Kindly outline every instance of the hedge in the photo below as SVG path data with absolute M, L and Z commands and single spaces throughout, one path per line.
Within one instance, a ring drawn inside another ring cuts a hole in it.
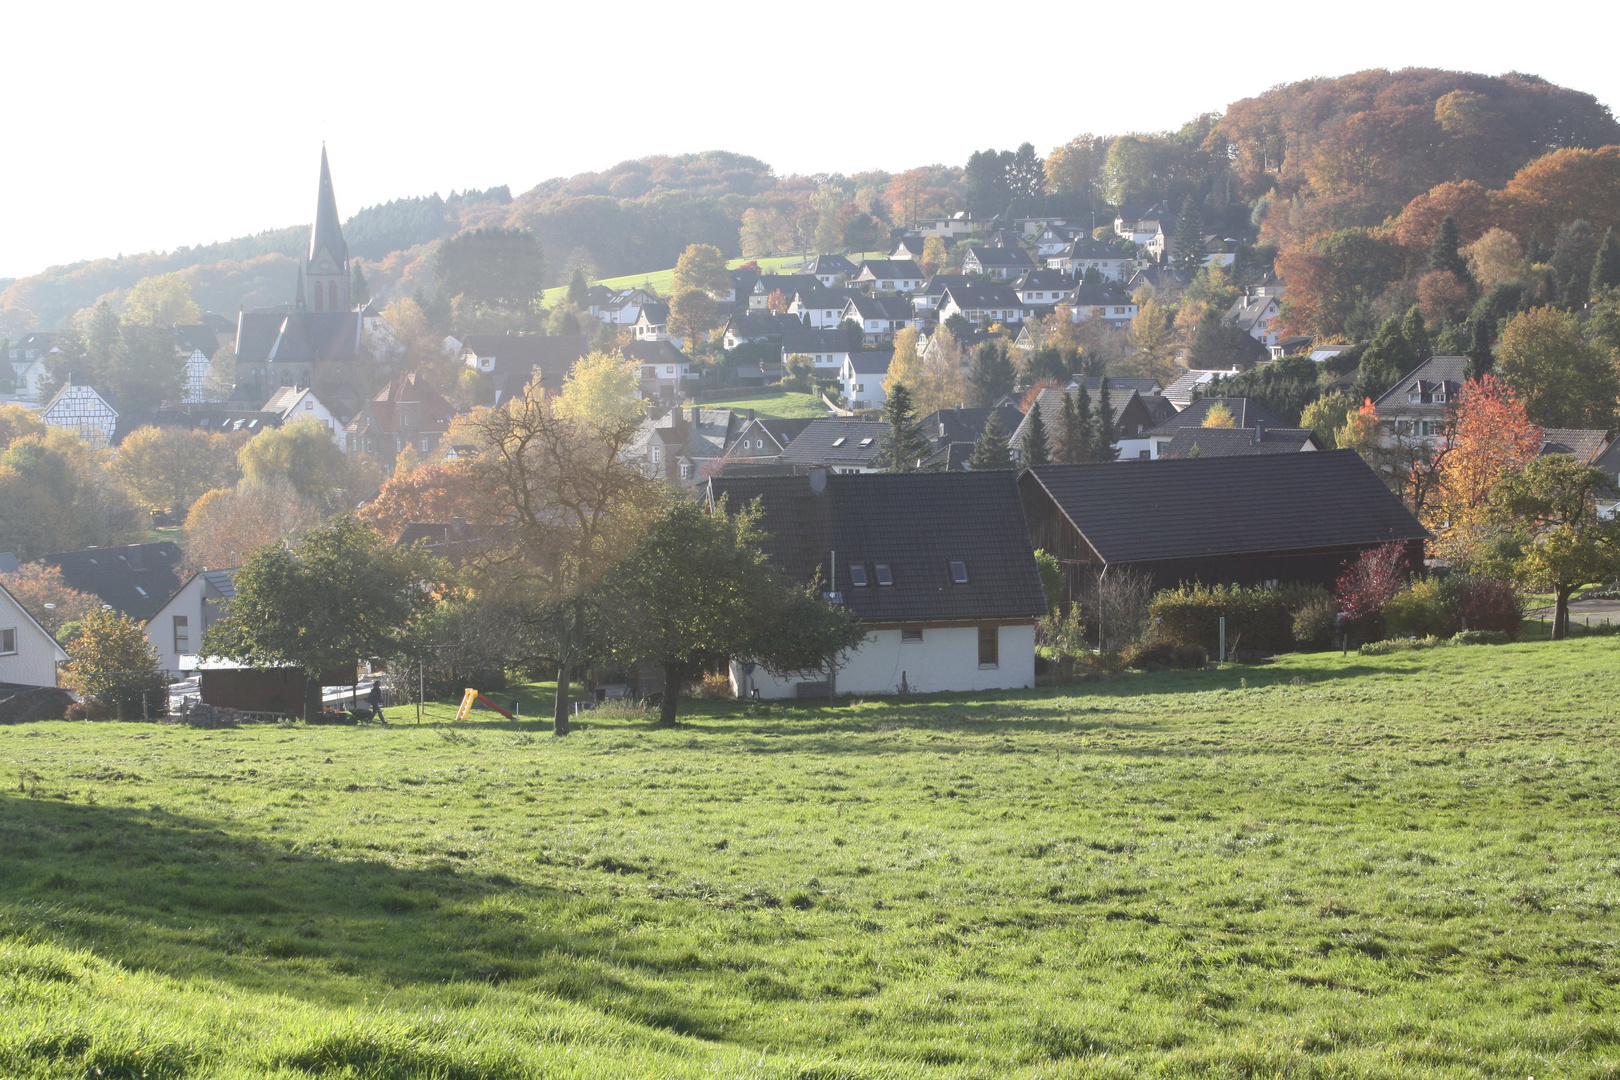
M 1297 612 L 1312 602 L 1332 601 L 1326 590 L 1318 586 L 1289 585 L 1277 588 L 1191 585 L 1184 584 L 1177 588 L 1159 592 L 1150 603 L 1149 611 L 1158 639 L 1175 644 L 1199 645 L 1215 655 L 1220 644 L 1220 618 L 1226 617 L 1226 647 L 1270 653 L 1291 651 L 1295 648 L 1294 623 Z

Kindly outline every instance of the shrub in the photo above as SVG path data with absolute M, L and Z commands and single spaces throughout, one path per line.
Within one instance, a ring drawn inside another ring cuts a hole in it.
M 1508 640 L 1517 640 L 1524 617 L 1524 601 L 1518 589 L 1510 582 L 1494 578 L 1457 576 L 1446 580 L 1443 591 L 1455 615 L 1454 629 L 1493 631 L 1503 633 Z
M 1296 647 L 1305 650 L 1321 650 L 1333 647 L 1337 627 L 1337 605 L 1330 599 L 1324 597 L 1305 604 L 1295 614 L 1292 631 Z
M 1511 640 L 1508 634 L 1502 631 L 1492 630 L 1466 630 L 1456 633 L 1450 640 L 1454 645 L 1472 645 L 1505 644 Z
M 692 688 L 691 697 L 708 700 L 732 700 L 734 695 L 728 673 L 712 672 L 705 674 Z
M 1208 654 L 1201 646 L 1194 644 L 1176 644 L 1160 639 L 1149 642 L 1140 642 L 1128 649 L 1120 657 L 1126 666 L 1140 670 L 1149 670 L 1173 667 L 1183 670 L 1194 670 L 1207 666 Z
M 1359 622 L 1381 613 L 1388 602 L 1400 591 L 1406 576 L 1406 546 L 1399 542 L 1391 542 L 1363 552 L 1353 561 L 1346 561 L 1344 572 L 1336 584 L 1335 597 L 1348 619 Z
M 1331 603 L 1325 590 L 1312 586 L 1287 586 L 1279 588 L 1185 585 L 1160 592 L 1154 598 L 1148 611 L 1157 628 L 1157 638 L 1175 644 L 1197 645 L 1212 653 L 1218 649 L 1221 617 L 1226 617 L 1226 644 L 1231 650 L 1239 640 L 1246 649 L 1264 653 L 1289 651 L 1295 646 L 1294 625 L 1298 611 L 1313 603 Z
M 1458 629 L 1454 613 L 1444 597 L 1439 583 L 1432 579 L 1417 580 L 1408 588 L 1397 593 L 1386 602 L 1382 611 L 1386 633 L 1392 637 L 1405 638 L 1409 637 L 1448 636 Z
M 1432 635 L 1422 638 L 1396 638 L 1363 644 L 1359 649 L 1360 655 L 1377 656 L 1400 652 L 1429 649 L 1448 644 L 1447 640 Z
M 1193 670 L 1200 669 L 1206 666 L 1208 662 L 1208 654 L 1200 645 L 1177 645 L 1173 651 L 1172 660 L 1175 666 L 1183 670 Z

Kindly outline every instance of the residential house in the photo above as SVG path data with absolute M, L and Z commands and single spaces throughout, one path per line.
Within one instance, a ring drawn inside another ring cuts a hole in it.
M 1107 464 L 1033 466 L 1020 476 L 1019 485 L 1032 543 L 1059 559 L 1071 596 L 1082 595 L 1103 571 L 1142 573 L 1156 590 L 1183 583 L 1262 585 L 1301 583 L 1333 587 L 1348 562 L 1369 550 L 1394 541 L 1404 546 L 1409 568 L 1420 571 L 1427 531 L 1353 449 L 1318 452 L 1203 457 Z
M 1077 238 L 1085 235 L 1084 231 L 1062 226 L 1047 226 L 1034 235 L 1030 242 L 1034 248 L 1036 260 L 1044 260 L 1061 255 L 1069 249 Z
M 1071 274 L 1077 281 L 1083 278 L 1087 270 L 1094 270 L 1107 282 L 1124 282 L 1128 274 L 1131 259 L 1110 244 L 1085 236 L 1076 238 L 1059 251 L 1045 258 L 1046 267 Z
M 1109 400 L 1114 444 L 1121 458 L 1139 457 L 1146 449 L 1141 442 L 1143 433 L 1153 426 L 1153 416 L 1136 390 L 1116 386 L 1109 380 Z M 1063 389 L 1047 388 L 1040 391 L 1027 413 L 1021 419 L 1010 437 L 1010 444 L 1015 458 L 1020 460 L 1031 417 L 1038 411 L 1046 430 L 1049 450 L 1055 448 L 1061 430 L 1064 398 L 1078 399 L 1078 386 Z M 1099 409 L 1101 383 L 1094 392 L 1088 385 L 1089 408 L 1095 418 Z
M 884 385 L 893 356 L 893 349 L 853 352 L 846 355 L 839 373 L 841 391 L 848 408 L 854 410 L 881 409 L 887 401 Z
M 722 329 L 721 341 L 724 348 L 730 350 L 745 344 L 779 344 L 787 327 L 792 326 L 803 328 L 803 321 L 791 315 L 750 308 L 731 314 Z
M 1577 429 L 1543 428 L 1541 455 L 1560 454 L 1571 456 L 1583 464 L 1591 465 L 1600 459 L 1610 447 L 1610 439 L 1607 431 L 1596 429 Z
M 784 366 L 795 355 L 809 356 L 818 377 L 836 378 L 851 350 L 851 334 L 844 328 L 813 329 L 797 322 L 790 316 L 782 316 L 784 324 L 780 341 L 781 349 L 781 361 Z
M 184 371 L 182 403 L 203 403 L 226 398 L 230 394 L 211 392 L 209 375 L 212 358 L 221 346 L 230 342 L 234 335 L 234 326 L 221 316 L 208 313 L 204 317 L 210 321 L 199 324 L 174 324 L 172 330 L 177 350 L 184 359 Z
M 905 235 L 896 239 L 894 247 L 890 254 L 890 259 L 901 260 L 912 260 L 920 265 L 922 261 L 926 238 L 918 235 Z
M 67 587 L 92 595 L 114 610 L 143 623 L 149 620 L 181 586 L 176 571 L 182 557 L 179 545 L 172 541 L 90 549 L 46 555 L 39 562 L 57 567 Z
M 1466 382 L 1469 362 L 1466 356 L 1433 356 L 1408 373 L 1373 403 L 1386 440 L 1409 438 L 1433 443 L 1445 434 L 1447 411 L 1454 406 Z
M 1049 269 L 1031 269 L 1023 274 L 1013 283 L 1013 287 L 1023 305 L 1027 307 L 1052 307 L 1069 300 L 1074 287 L 1074 279 L 1064 271 Z
M 1157 379 L 1146 377 L 1133 377 L 1124 376 L 1108 378 L 1111 396 L 1135 390 L 1152 419 L 1152 426 L 1156 426 L 1177 414 L 1178 408 L 1164 396 L 1163 388 Z M 1102 377 L 1088 375 L 1084 380 L 1089 394 L 1095 399 L 1101 389 Z M 1070 380 L 1069 389 L 1079 386 L 1080 377 Z
M 71 383 L 60 388 L 39 413 L 41 421 L 48 426 L 72 431 L 93 448 L 104 449 L 111 445 L 115 433 L 119 414 L 100 394 L 89 385 Z
M 1123 239 L 1145 246 L 1154 236 L 1158 235 L 1161 224 L 1167 219 L 1173 222 L 1174 214 L 1165 200 L 1149 206 L 1137 205 L 1121 205 L 1117 210 L 1114 225 L 1114 232 Z
M 975 327 L 992 325 L 996 323 L 1015 324 L 1022 322 L 1025 314 L 1022 302 L 1017 293 L 1009 286 L 966 285 L 947 288 L 940 298 L 937 317 L 943 322 L 959 314 Z
M 1194 276 L 1192 271 L 1169 266 L 1149 265 L 1133 271 L 1128 271 L 1124 289 L 1133 296 L 1144 286 L 1149 286 L 1157 292 L 1167 291 L 1177 292 L 1190 286 Z
M 869 296 L 859 293 L 850 293 L 838 322 L 853 321 L 860 329 L 866 344 L 871 345 L 892 341 L 895 333 L 914 324 L 914 312 L 910 301 L 902 297 L 886 296 Z
M 801 289 L 792 296 L 788 312 L 799 317 L 808 326 L 818 329 L 836 327 L 842 318 L 849 298 L 855 294 L 851 290 L 818 288 Z
M 266 403 L 261 411 L 273 414 L 279 419 L 279 426 L 307 419 L 313 420 L 325 427 L 340 449 L 347 449 L 345 425 L 338 421 L 334 414 L 322 404 L 310 388 L 282 387 Z
M 687 489 L 702 484 L 726 457 L 748 421 L 730 409 L 687 408 L 678 406 L 659 412 L 650 412 L 625 450 L 625 457 L 639 463 L 643 473 L 650 478 L 663 479 Z
M 260 410 L 235 410 L 220 404 L 200 403 L 161 406 L 148 417 L 152 426 L 182 428 L 210 433 L 227 434 L 243 431 L 251 436 L 267 428 L 281 427 L 282 420 L 277 414 Z
M 633 341 L 620 349 L 629 364 L 634 364 L 638 381 L 638 394 L 643 400 L 669 403 L 680 399 L 691 381 L 700 375 L 688 356 L 678 348 L 672 339 Z
M 1022 414 L 1014 405 L 1000 405 L 989 408 L 954 408 L 937 410 L 918 421 L 917 426 L 939 449 L 954 444 L 962 444 L 972 448 L 980 439 L 991 415 L 998 417 L 1004 434 L 1010 439 L 1024 419 Z
M 599 309 L 593 302 L 592 311 L 602 322 L 615 326 L 635 326 L 640 319 L 642 309 L 649 304 L 658 302 L 656 295 L 645 289 L 639 287 L 621 291 L 601 304 Z
M 1178 376 L 1164 391 L 1164 396 L 1179 409 L 1185 409 L 1203 390 L 1214 379 L 1234 374 L 1237 369 L 1226 370 L 1190 369 Z
M 992 281 L 1003 282 L 1014 280 L 1035 265 L 1028 253 L 1018 246 L 999 247 L 989 246 L 976 246 L 968 249 L 961 268 L 965 274 L 981 276 Z
M 1227 323 L 1242 330 L 1261 344 L 1269 346 L 1279 344 L 1282 339 L 1282 330 L 1277 324 L 1283 287 L 1279 285 L 1262 285 L 1249 287 L 1242 296 L 1236 299 L 1226 314 Z
M 959 288 L 978 285 L 973 279 L 964 274 L 940 273 L 928 279 L 918 291 L 913 294 L 912 301 L 915 312 L 919 314 L 937 312 L 939 301 L 947 290 L 954 287 Z
M 710 293 L 711 297 L 716 300 L 723 310 L 734 310 L 739 307 L 746 307 L 748 297 L 761 275 L 756 265 L 748 268 L 729 269 L 730 287 L 724 290 Z
M 663 302 L 649 302 L 641 306 L 640 312 L 632 327 L 635 341 L 660 341 L 669 340 L 670 336 L 668 331 L 669 305 Z M 681 341 L 677 347 L 685 344 Z
M 1158 444 L 1157 458 L 1215 457 L 1320 451 L 1325 448 L 1311 429 L 1289 428 L 1273 428 L 1261 423 L 1251 428 L 1221 428 L 1183 427 L 1167 442 Z
M 760 415 L 753 409 L 747 409 L 742 424 L 726 455 L 726 465 L 766 464 L 776 462 L 786 447 L 812 422 L 812 418 L 783 418 Z
M 194 572 L 146 623 L 146 637 L 159 656 L 162 669 L 173 676 L 195 671 L 203 631 L 225 616 L 225 607 L 235 594 L 234 581 L 235 568 Z
M 1064 229 L 1067 225 L 1068 219 L 1063 217 L 1046 216 L 1014 218 L 1013 223 L 1015 231 L 1024 238 L 1038 237 L 1053 230 Z
M 724 498 L 733 506 L 760 500 L 764 551 L 773 565 L 793 582 L 817 582 L 868 631 L 862 644 L 839 658 L 831 672 L 773 673 L 740 661 L 731 664 L 732 685 L 738 699 L 813 697 L 834 693 L 871 695 L 901 692 L 977 691 L 1033 687 L 1035 626 L 1047 608 L 1011 472 L 839 475 L 815 469 L 806 476 L 718 477 L 709 483 L 710 505 Z
M 866 260 L 853 280 L 854 287 L 869 295 L 884 296 L 900 293 L 911 293 L 924 285 L 924 275 L 916 262 L 910 259 L 890 259 L 886 260 Z
M 805 266 L 805 273 L 813 277 L 825 288 L 843 288 L 857 273 L 857 268 L 845 256 L 836 254 L 819 254 Z
M 1156 459 L 1182 430 L 1205 428 L 1211 410 L 1219 403 L 1231 416 L 1233 429 L 1247 430 L 1259 427 L 1276 428 L 1290 428 L 1285 421 L 1252 399 L 1245 397 L 1205 397 L 1192 401 L 1182 410 L 1147 430 L 1143 437 L 1145 441 L 1138 456 Z
M 465 338 L 460 354 L 464 365 L 489 376 L 497 405 L 520 393 L 538 376 L 547 396 L 557 394 L 576 362 L 591 353 L 591 338 L 585 335 L 493 334 L 468 334 Z
M 31 332 L 9 345 L 4 359 L 10 363 L 13 377 L 14 396 L 21 401 L 37 403 L 43 399 L 43 386 L 49 377 L 47 362 L 50 355 L 57 351 L 54 342 L 54 333 Z
M 931 236 L 940 236 L 947 239 L 958 239 L 970 235 L 978 224 L 968 212 L 959 211 L 946 217 L 918 219 L 909 231 L 924 238 Z
M 784 307 L 791 302 L 796 293 L 805 290 L 817 290 L 825 288 L 813 275 L 776 275 L 762 274 L 751 290 L 748 299 L 748 306 L 751 311 L 768 311 L 770 296 L 780 293 Z
M 1174 251 L 1174 238 L 1176 214 L 1161 215 L 1157 228 L 1144 244 L 1145 249 L 1154 260 L 1162 263 L 1167 262 Z
M 347 445 L 350 452 L 373 455 L 384 470 L 392 474 L 396 457 L 408 447 L 426 455 L 437 449 L 455 414 L 453 409 L 433 387 L 426 377 L 412 372 L 392 380 L 370 400 L 347 428 Z
M 70 659 L 68 654 L 5 587 L 0 580 L 0 686 L 37 686 L 54 687 L 58 685 L 57 665 Z
M 839 474 L 881 471 L 879 457 L 882 451 L 882 442 L 890 426 L 884 421 L 839 418 L 815 419 L 783 450 L 779 460 L 786 465 L 825 468 Z
M 1092 318 L 1100 318 L 1110 325 L 1120 327 L 1128 326 L 1138 314 L 1138 307 L 1133 298 L 1115 284 L 1081 284 L 1076 286 L 1070 302 L 1072 320 L 1077 323 Z

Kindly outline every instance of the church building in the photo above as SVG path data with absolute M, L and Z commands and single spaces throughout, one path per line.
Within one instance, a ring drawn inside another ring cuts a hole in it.
M 230 402 L 238 408 L 259 409 L 283 387 L 309 389 L 332 410 L 341 425 L 356 417 L 376 386 L 386 383 L 388 375 L 371 355 L 364 342 L 365 318 L 374 315 L 351 304 L 351 265 L 339 218 L 326 150 L 322 147 L 316 213 L 307 252 L 300 267 L 292 305 L 239 312 L 235 343 L 236 383 Z

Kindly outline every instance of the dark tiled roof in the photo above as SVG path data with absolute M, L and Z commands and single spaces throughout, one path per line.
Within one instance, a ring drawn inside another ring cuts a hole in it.
M 781 344 L 785 355 L 823 353 L 833 352 L 840 353 L 847 352 L 851 349 L 850 333 L 837 327 L 818 329 L 805 326 L 789 315 L 781 328 Z
M 794 580 L 809 581 L 817 572 L 841 594 L 849 610 L 863 622 L 936 621 L 1038 617 L 1046 612 L 1044 598 L 1012 472 L 958 473 L 827 475 L 823 492 L 814 493 L 810 476 L 725 476 L 710 480 L 710 500 L 725 496 L 733 509 L 760 499 L 766 553 L 774 565 Z M 965 562 L 969 580 L 964 586 L 952 583 L 950 562 Z M 881 562 L 891 567 L 894 585 L 878 586 L 874 567 Z M 869 585 L 855 587 L 848 570 L 853 563 L 865 566 Z M 830 565 L 836 551 L 836 576 Z
M 1217 457 L 1302 452 L 1308 444 L 1317 450 L 1322 449 L 1313 432 L 1307 429 L 1289 428 L 1197 428 L 1185 427 L 1178 430 L 1173 438 L 1159 449 L 1160 458 Z
M 1469 361 L 1466 356 L 1433 356 L 1408 373 L 1374 403 L 1378 412 L 1383 415 L 1405 415 L 1442 416 L 1455 396 L 1460 393 L 1465 383 Z M 1436 392 L 1442 390 L 1446 393 L 1447 402 L 1434 402 L 1432 398 Z M 1418 403 L 1408 402 L 1408 395 L 1412 393 L 1419 393 L 1425 400 Z
M 1033 260 L 1021 247 L 993 247 L 979 246 L 971 249 L 971 257 L 980 265 L 986 267 L 1006 267 L 1011 268 L 1033 266 Z
M 1133 390 L 1144 396 L 1157 395 L 1162 393 L 1163 387 L 1157 379 L 1149 377 L 1112 377 L 1108 378 L 1111 395 Z M 1089 393 L 1095 397 L 1101 388 L 1102 376 L 1086 376 L 1085 381 Z M 1079 383 L 1077 379 L 1071 381 L 1071 388 Z
M 763 428 L 780 447 L 785 447 L 795 438 L 812 422 L 813 418 L 789 418 L 756 416 L 754 422 L 758 427 Z
M 920 268 L 914 260 L 906 259 L 900 260 L 885 259 L 881 260 L 867 260 L 863 263 L 860 275 L 861 279 L 878 280 L 921 280 L 923 275 Z
M 690 362 L 686 354 L 668 340 L 643 340 L 630 342 L 620 350 L 627 358 L 638 363 L 649 364 L 685 364 Z
M 894 321 L 903 321 L 910 320 L 914 314 L 910 301 L 899 297 L 871 297 L 856 293 L 849 296 L 848 300 L 862 320 L 871 319 Z
M 94 595 L 118 612 L 143 622 L 154 616 L 181 585 L 175 570 L 181 559 L 180 547 L 171 540 L 155 543 L 90 549 L 44 556 L 40 562 L 60 568 L 65 584 L 71 588 Z
M 999 286 L 965 285 L 967 286 L 952 286 L 946 290 L 946 296 L 964 310 L 1003 309 L 1019 309 L 1022 305 L 1022 301 L 1010 286 Z M 941 296 L 941 306 L 945 301 L 945 296 Z
M 1074 286 L 1074 278 L 1065 271 L 1050 269 L 1032 269 L 1027 271 L 1014 282 L 1014 287 L 1021 291 L 1032 289 L 1068 289 Z
M 881 451 L 881 444 L 890 427 L 886 422 L 835 418 L 813 420 L 784 450 L 781 458 L 786 462 L 804 465 L 855 468 L 870 467 Z
M 1125 254 L 1108 243 L 1088 237 L 1081 236 L 1075 239 L 1066 253 L 1072 259 L 1104 261 L 1109 260 L 1122 260 L 1128 258 Z
M 887 350 L 866 350 L 851 352 L 848 357 L 848 362 L 856 374 L 867 375 L 886 375 L 893 360 L 893 349 Z
M 1122 462 L 1100 464 L 1035 466 L 1025 472 L 1021 484 L 1041 488 L 1106 563 L 1131 563 L 1236 553 L 1318 549 L 1426 538 L 1426 530 L 1353 450 Z
M 818 289 L 822 287 L 820 281 L 812 275 L 807 274 L 789 275 L 778 275 L 762 274 L 754 285 L 752 290 L 755 294 L 767 296 L 774 292 L 780 291 L 790 299 L 800 289 Z
M 16 573 L 22 564 L 14 552 L 0 552 L 0 574 L 8 575 Z
M 801 309 L 834 310 L 841 310 L 852 296 L 861 295 L 851 290 L 823 288 L 818 281 L 812 288 L 800 288 L 793 297 Z
M 969 287 L 975 284 L 972 278 L 964 274 L 940 273 L 928 279 L 915 295 L 934 297 L 939 297 L 948 289 L 954 287 Z
M 1568 454 L 1587 464 L 1597 460 L 1609 446 L 1608 434 L 1604 430 L 1543 428 L 1544 444 L 1541 453 L 1546 454 Z
M 638 321 L 650 325 L 662 325 L 667 323 L 669 315 L 669 307 L 668 303 L 655 301 L 644 304 L 640 310 Z
M 833 274 L 841 274 L 852 277 L 856 272 L 856 267 L 850 260 L 839 254 L 821 254 L 814 259 L 806 269 L 810 275 Z
M 1258 423 L 1271 427 L 1284 428 L 1289 426 L 1285 421 L 1251 399 L 1244 397 L 1207 397 L 1193 401 L 1184 409 L 1155 428 L 1152 433 L 1162 434 L 1190 427 L 1202 427 L 1209 411 L 1217 403 L 1223 404 L 1232 415 L 1234 428 L 1252 428 Z
M 921 419 L 918 423 L 919 429 L 934 442 L 959 442 L 973 444 L 980 438 L 991 414 L 995 413 L 1000 420 L 1003 432 L 1009 440 L 1024 418 L 1016 407 L 1008 405 L 994 408 L 960 408 L 939 410 Z
M 1139 393 L 1133 389 L 1115 388 L 1114 380 L 1109 379 L 1109 402 L 1116 439 L 1139 437 L 1138 426 L 1145 428 L 1153 417 L 1143 404 Z M 1030 414 L 1039 413 L 1046 429 L 1049 446 L 1061 428 L 1064 396 L 1078 399 L 1078 387 L 1066 389 L 1048 388 L 1040 391 L 1030 409 Z M 1010 437 L 1010 444 L 1015 448 L 1022 448 L 1030 415 L 1024 415 Z M 1088 389 L 1088 401 L 1094 419 L 1100 404 L 1100 380 L 1097 393 Z
M 1130 295 L 1115 284 L 1082 284 L 1076 287 L 1071 303 L 1075 307 L 1107 306 L 1114 305 L 1129 305 L 1134 303 Z

